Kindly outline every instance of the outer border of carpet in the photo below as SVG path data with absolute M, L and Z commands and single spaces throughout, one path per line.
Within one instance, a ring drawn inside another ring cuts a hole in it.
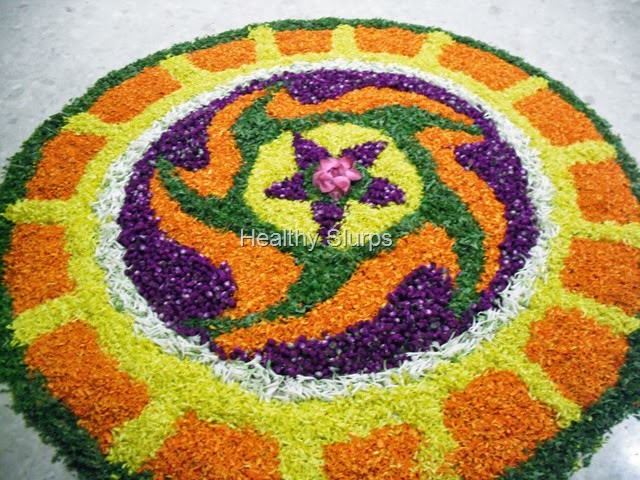
M 108 462 L 102 454 L 96 441 L 82 428 L 77 425 L 76 417 L 63 405 L 49 393 L 41 376 L 27 371 L 23 363 L 24 349 L 11 343 L 9 325 L 12 319 L 11 299 L 4 285 L 0 285 L 0 379 L 11 386 L 15 411 L 24 415 L 28 425 L 35 427 L 44 441 L 53 445 L 59 450 L 55 458 L 61 458 L 83 478 L 95 480 L 132 479 L 147 479 L 153 477 L 151 473 L 131 474 L 124 466 Z M 602 438 L 607 431 L 629 415 L 640 415 L 640 332 L 636 331 L 628 337 L 630 348 L 616 388 L 605 392 L 599 400 L 584 412 L 582 418 L 540 446 L 530 460 L 506 472 L 502 478 L 511 480 L 520 479 L 565 479 L 577 466 L 588 465 L 591 456 L 602 443 Z M 180 43 L 135 62 L 102 78 L 81 97 L 68 104 L 62 111 L 43 122 L 10 160 L 0 192 L 0 208 L 4 208 L 26 194 L 25 184 L 32 177 L 41 158 L 40 150 L 43 144 L 57 135 L 67 118 L 86 110 L 107 90 L 134 76 L 144 68 L 155 65 L 167 57 L 190 52 L 246 37 L 251 28 L 264 24 L 254 24 L 235 30 L 185 43 Z M 475 40 L 446 32 L 455 40 L 492 53 L 530 74 L 542 77 L 549 81 L 549 88 L 560 95 L 574 107 L 587 115 L 604 139 L 615 147 L 618 153 L 618 161 L 631 181 L 633 193 L 640 199 L 640 171 L 636 163 L 625 150 L 618 137 L 611 133 L 609 124 L 598 116 L 568 88 L 519 58 Z M 441 29 L 400 23 L 379 19 L 354 19 L 324 18 L 316 20 L 285 20 L 265 24 L 277 31 L 295 29 L 332 29 L 341 24 L 381 28 L 398 27 L 417 33 L 425 33 Z M 0 275 L 6 267 L 2 258 L 9 247 L 13 224 L 0 216 Z

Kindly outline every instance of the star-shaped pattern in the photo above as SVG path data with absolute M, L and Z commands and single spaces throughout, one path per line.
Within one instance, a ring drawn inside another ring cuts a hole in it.
M 341 176 L 347 177 L 350 182 L 357 182 L 363 177 L 359 170 L 369 169 L 388 145 L 383 141 L 374 141 L 358 144 L 342 150 L 338 158 L 332 156 L 327 149 L 304 137 L 299 133 L 295 133 L 292 144 L 294 148 L 295 158 L 299 171 L 290 177 L 275 182 L 265 190 L 266 197 L 295 201 L 304 201 L 309 200 L 311 189 L 315 190 L 316 196 L 321 195 L 327 198 L 311 202 L 314 221 L 318 222 L 320 235 L 325 239 L 331 230 L 338 230 L 345 213 L 344 203 L 339 200 L 348 193 L 350 186 L 343 182 Z M 360 195 L 359 202 L 377 207 L 385 207 L 391 203 L 400 204 L 405 203 L 405 193 L 400 187 L 386 178 L 371 176 L 365 192 Z M 328 183 L 331 184 L 332 179 L 325 175 L 323 169 L 328 170 L 332 166 L 339 168 L 340 159 L 345 164 L 340 173 L 333 173 L 338 176 L 339 188 L 330 189 L 318 181 L 314 181 L 315 186 L 305 182 L 310 173 L 314 173 L 314 180 L 320 177 L 329 178 Z

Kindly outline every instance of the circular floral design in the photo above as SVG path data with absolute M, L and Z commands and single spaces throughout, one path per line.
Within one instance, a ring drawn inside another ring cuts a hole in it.
M 607 426 L 638 406 L 636 341 L 640 292 L 640 213 L 636 168 L 598 118 L 564 88 L 513 57 L 435 29 L 385 23 L 330 20 L 259 25 L 160 54 L 117 75 L 40 128 L 13 161 L 2 191 L 5 303 L 4 379 L 12 382 L 21 407 L 70 450 L 83 452 L 73 463 L 89 478 L 408 478 L 534 478 L 589 449 Z M 78 420 L 64 433 L 61 418 Z M 37 416 L 45 404 L 50 418 Z

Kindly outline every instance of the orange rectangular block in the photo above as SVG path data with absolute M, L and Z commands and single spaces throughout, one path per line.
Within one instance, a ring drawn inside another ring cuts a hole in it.
M 508 371 L 490 371 L 473 380 L 463 391 L 453 393 L 444 403 L 444 423 L 459 446 L 448 459 L 460 476 L 466 480 L 486 480 L 498 477 L 508 467 L 513 467 L 530 458 L 538 443 L 552 437 L 559 431 L 554 419 L 554 412 L 539 401 L 531 399 L 526 385 L 515 373 Z
M 388 426 L 371 431 L 367 437 L 362 438 L 351 435 L 351 441 L 331 444 L 324 447 L 325 457 L 324 471 L 329 480 L 358 480 L 365 479 L 388 480 L 417 480 L 421 478 L 417 458 L 422 441 L 422 437 L 417 430 L 406 424 L 394 426 Z
M 87 112 L 97 116 L 102 120 L 109 123 L 117 123 L 129 121 L 144 111 L 147 107 L 182 87 L 168 72 L 160 67 L 150 67 L 144 69 L 134 77 L 126 80 L 115 87 L 105 92 Z
M 439 59 L 441 65 L 452 70 L 462 72 L 468 75 L 492 89 L 500 91 L 512 86 L 521 81 L 530 78 L 528 74 L 517 67 L 505 61 L 493 54 L 470 46 L 459 43 L 454 43 L 444 47 Z
M 203 69 L 215 72 L 241 67 L 246 64 L 254 63 L 257 59 L 255 45 L 255 41 L 247 39 L 242 39 L 219 45 L 206 49 L 196 51 L 189 56 L 191 62 L 196 66 Z
M 577 202 L 585 219 L 592 222 L 603 222 L 609 220 L 622 224 L 633 222 L 640 222 L 640 203 L 631 190 L 631 183 L 623 171 L 620 165 L 613 160 L 595 164 L 576 164 L 570 168 L 578 195 Z
M 362 51 L 367 51 L 377 53 L 386 53 L 413 57 L 419 52 L 425 40 L 425 36 L 410 31 L 395 27 L 391 28 L 374 28 L 359 26 L 355 30 L 355 38 L 358 48 Z
M 99 344 L 96 331 L 84 322 L 74 321 L 38 338 L 27 350 L 25 361 L 31 368 L 40 371 L 47 381 L 47 385 L 53 396 L 62 401 L 79 419 L 79 425 L 87 429 L 90 435 L 98 440 L 102 452 L 106 454 L 111 444 L 111 430 L 138 416 L 149 402 L 146 385 L 134 380 L 127 374 L 119 370 L 117 361 L 103 352 Z
M 20 224 L 13 229 L 11 240 L 11 247 L 5 257 L 5 261 L 7 265 L 4 278 L 13 301 L 14 314 L 18 314 L 44 302 L 72 292 L 76 284 L 71 280 L 68 274 L 68 266 L 70 255 L 65 250 L 65 227 L 54 225 Z
M 215 480 L 248 479 L 276 480 L 281 478 L 278 459 L 279 447 L 276 440 L 265 435 L 261 435 L 248 425 L 240 431 L 223 424 L 215 424 L 199 419 L 193 412 L 189 412 L 174 424 L 176 433 L 165 440 L 163 445 L 156 454 L 140 471 L 151 470 L 154 474 L 154 480 L 162 480 L 166 478 L 185 480 Z
M 640 250 L 626 244 L 577 238 L 572 241 L 569 254 L 565 262 L 561 275 L 562 282 L 570 290 L 594 299 L 604 304 L 617 306 L 629 315 L 634 316 L 640 311 Z
M 619 337 L 613 333 L 610 327 L 597 324 L 594 320 L 586 317 L 578 310 L 565 311 L 559 308 L 552 308 L 545 313 L 545 318 L 533 324 L 531 328 L 531 336 L 527 344 L 526 353 L 530 360 L 539 363 L 564 396 L 585 407 L 595 402 L 608 387 L 613 387 L 618 379 L 618 371 L 624 363 L 629 346 L 624 338 Z
M 330 51 L 332 47 L 332 30 L 296 30 L 294 31 L 283 31 L 275 33 L 276 42 L 281 53 L 285 55 L 290 55 L 306 53 L 324 53 Z
M 555 146 L 565 146 L 588 140 L 602 140 L 601 136 L 594 125 L 584 113 L 576 109 L 557 94 L 547 90 L 541 90 L 536 93 L 515 103 L 515 108 L 528 119 L 535 128 Z
M 28 199 L 47 200 L 59 199 L 67 200 L 72 197 L 88 163 L 104 148 L 106 142 L 104 137 L 86 134 L 77 134 L 73 132 L 63 132 L 45 144 L 42 149 L 42 158 L 37 167 L 35 175 L 26 185 Z

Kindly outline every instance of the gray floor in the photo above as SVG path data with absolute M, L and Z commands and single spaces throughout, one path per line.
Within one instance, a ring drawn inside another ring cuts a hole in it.
M 272 0 L 166 2 L 162 1 L 89 1 L 58 0 L 22 1 L 0 0 L 0 164 L 18 150 L 20 144 L 47 117 L 58 112 L 69 99 L 79 96 L 100 77 L 143 56 L 176 43 L 261 21 L 289 18 L 316 18 L 326 16 L 361 18 L 379 17 L 426 25 L 434 25 L 481 40 L 520 56 L 569 86 L 611 124 L 633 156 L 640 159 L 640 88 L 640 2 L 619 0 L 610 2 L 569 0 L 505 1 L 413 0 L 409 1 L 347 0 L 276 1 Z M 51 464 L 53 451 L 39 441 L 36 433 L 8 408 L 10 396 L 0 392 L 0 480 L 66 480 L 76 478 L 60 464 Z M 573 480 L 640 480 L 640 421 L 629 419 L 614 429 L 608 441 L 595 457 L 591 466 L 576 473 Z

